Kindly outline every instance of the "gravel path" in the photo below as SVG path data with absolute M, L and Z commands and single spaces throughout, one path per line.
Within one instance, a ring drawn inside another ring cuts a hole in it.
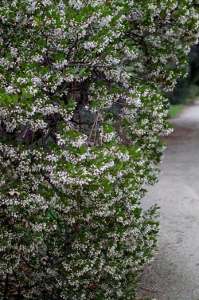
M 165 138 L 167 147 L 161 168 L 161 173 L 159 182 L 154 187 L 150 187 L 149 191 L 143 200 L 143 206 L 145 209 L 156 203 L 161 207 L 161 230 L 158 243 L 159 251 L 152 265 L 143 270 L 141 287 L 138 291 L 137 299 L 143 299 L 147 296 L 157 300 L 199 300 L 199 101 L 196 102 L 182 111 L 179 117 L 171 120 L 171 122 L 174 126 L 174 131 L 170 136 Z

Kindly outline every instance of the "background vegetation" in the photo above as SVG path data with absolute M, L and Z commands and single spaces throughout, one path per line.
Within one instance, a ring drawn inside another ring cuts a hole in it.
M 199 95 L 199 45 L 192 45 L 191 48 L 189 55 L 188 53 L 189 60 L 189 64 L 187 65 L 187 69 L 188 73 L 186 78 L 179 78 L 175 87 L 174 90 L 169 92 L 168 94 L 171 105 L 180 104 L 187 104 L 195 100 Z M 180 106 L 177 107 L 180 108 Z

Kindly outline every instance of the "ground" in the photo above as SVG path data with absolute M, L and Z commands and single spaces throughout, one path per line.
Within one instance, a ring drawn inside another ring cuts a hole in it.
M 156 203 L 161 207 L 161 220 L 160 218 L 161 230 L 158 244 L 159 250 L 154 261 L 150 267 L 146 267 L 142 273 L 141 278 L 141 285 L 137 295 L 137 299 L 146 299 L 145 296 L 158 300 L 199 300 L 199 100 L 185 108 L 178 117 L 171 120 L 171 122 L 174 126 L 174 132 L 168 137 L 164 138 L 167 144 L 167 147 L 161 168 L 161 173 L 159 183 L 154 186 L 149 188 L 149 191 L 143 200 L 142 204 L 145 209 Z

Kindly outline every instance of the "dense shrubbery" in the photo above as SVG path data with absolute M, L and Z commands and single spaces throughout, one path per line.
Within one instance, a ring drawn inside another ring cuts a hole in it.
M 3 0 L 0 9 L 1 44 L 0 75 L 1 88 L 0 93 L 0 167 L 1 171 L 0 192 L 0 238 L 0 273 L 1 295 L 4 300 L 15 296 L 21 299 L 68 299 L 72 300 L 91 299 L 133 299 L 137 270 L 151 258 L 157 242 L 158 225 L 155 207 L 143 213 L 139 202 L 145 192 L 143 185 L 157 182 L 157 164 L 161 158 L 163 147 L 158 136 L 169 133 L 170 129 L 166 121 L 168 101 L 160 94 L 160 87 L 168 90 L 174 87 L 176 78 L 186 74 L 186 62 L 190 44 L 197 42 L 198 34 L 198 14 L 195 10 L 193 1 L 145 1 L 115 0 L 111 1 L 49 0 Z

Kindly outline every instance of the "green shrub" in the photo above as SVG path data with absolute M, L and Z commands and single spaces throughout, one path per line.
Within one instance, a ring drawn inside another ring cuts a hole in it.
M 158 136 L 170 133 L 170 125 L 166 122 L 168 106 L 167 99 L 159 93 L 160 86 L 167 90 L 173 88 L 176 78 L 185 74 L 189 44 L 196 42 L 198 34 L 198 15 L 191 1 L 142 1 L 118 0 L 108 1 L 40 0 L 4 0 L 0 10 L 1 21 L 0 96 L 0 166 L 1 172 L 0 193 L 0 277 L 1 295 L 3 299 L 68 299 L 72 300 L 133 299 L 138 269 L 146 262 L 150 261 L 155 250 L 158 230 L 157 207 L 153 207 L 145 212 L 141 209 L 140 201 L 145 192 L 143 186 L 157 182 L 157 164 L 161 159 L 163 147 Z M 175 69 L 167 63 L 173 57 L 178 65 Z

